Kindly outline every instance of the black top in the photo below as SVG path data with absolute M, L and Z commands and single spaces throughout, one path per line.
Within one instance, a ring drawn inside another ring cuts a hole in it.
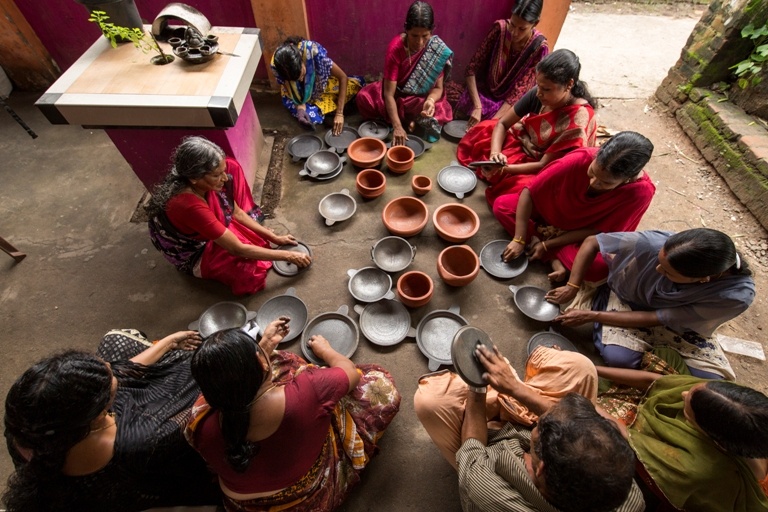
M 543 107 L 537 96 L 538 87 L 535 86 L 522 96 L 513 106 L 515 113 L 521 118 L 530 113 L 539 113 Z

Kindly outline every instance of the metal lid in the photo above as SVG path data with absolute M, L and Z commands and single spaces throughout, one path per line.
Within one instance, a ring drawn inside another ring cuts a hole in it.
M 390 132 L 390 128 L 385 122 L 372 120 L 361 123 L 358 129 L 358 134 L 362 137 L 374 137 L 384 141 L 388 136 Z
M 451 350 L 451 358 L 454 366 L 457 372 L 464 381 L 471 386 L 480 387 L 488 385 L 482 375 L 487 371 L 474 353 L 478 345 L 483 345 L 492 351 L 494 346 L 486 332 L 478 328 L 471 326 L 466 326 L 459 329 L 453 339 Z
M 309 268 L 309 266 L 302 268 L 300 268 L 296 265 L 287 261 L 281 261 L 273 261 L 273 267 L 276 273 L 283 276 L 294 276 L 303 271 Z M 311 250 L 307 245 L 302 242 L 298 242 L 298 245 L 284 245 L 277 247 L 277 250 L 282 250 L 294 252 L 298 252 L 312 256 Z

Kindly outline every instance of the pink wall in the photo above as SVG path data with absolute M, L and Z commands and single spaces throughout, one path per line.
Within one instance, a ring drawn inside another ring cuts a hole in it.
M 402 32 L 407 11 L 413 0 L 306 0 L 306 5 L 310 36 L 327 48 L 330 57 L 335 61 L 349 74 L 377 74 L 383 71 L 385 51 L 390 40 L 397 34 Z M 508 17 L 515 0 L 430 0 L 435 16 L 435 34 L 440 36 L 455 53 L 453 78 L 462 82 L 465 68 L 478 46 L 489 30 L 494 20 Z

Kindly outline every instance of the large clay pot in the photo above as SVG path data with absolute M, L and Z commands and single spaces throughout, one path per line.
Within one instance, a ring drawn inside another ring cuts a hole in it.
M 410 147 L 404 146 L 394 146 L 387 150 L 386 157 L 387 168 L 394 174 L 403 174 L 409 171 L 413 166 L 415 157 L 415 153 Z
M 428 221 L 428 208 L 424 202 L 416 198 L 408 196 L 403 196 L 392 200 L 386 205 L 382 211 L 382 219 L 385 226 L 392 234 L 400 236 L 414 236 L 423 230 Z
M 386 145 L 382 140 L 372 137 L 362 137 L 351 142 L 347 149 L 347 154 L 353 165 L 359 168 L 374 168 L 379 166 L 384 158 L 387 150 Z
M 432 188 L 432 180 L 428 176 L 420 175 L 414 175 L 412 179 L 411 184 L 413 190 L 416 195 L 422 196 L 428 193 Z
M 472 248 L 466 245 L 459 245 L 446 248 L 438 255 L 437 266 L 438 273 L 445 283 L 452 286 L 464 286 L 472 282 L 478 275 L 480 266 L 478 257 L 472 249 Z
M 434 285 L 431 278 L 427 274 L 417 271 L 411 271 L 401 275 L 397 282 L 397 294 L 401 302 L 405 305 L 413 308 L 422 306 L 428 303 L 432 297 L 434 290 Z
M 386 186 L 386 178 L 383 173 L 375 169 L 366 169 L 357 174 L 356 180 L 356 189 L 364 199 L 372 199 L 380 196 L 384 193 Z
M 471 208 L 459 203 L 447 203 L 437 208 L 433 215 L 433 223 L 438 234 L 442 238 L 447 241 L 455 243 L 463 243 L 476 234 L 479 229 L 480 223 L 477 213 Z

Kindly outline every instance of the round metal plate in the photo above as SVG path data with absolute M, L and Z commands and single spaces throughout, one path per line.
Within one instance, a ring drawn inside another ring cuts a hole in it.
M 295 161 L 309 157 L 324 147 L 322 139 L 316 135 L 308 134 L 301 134 L 291 139 L 286 146 L 286 150 L 289 155 L 293 157 Z
M 453 141 L 458 141 L 466 134 L 467 130 L 467 126 L 468 122 L 465 120 L 455 120 L 447 123 L 443 126 L 442 131 L 442 135 L 447 139 Z
M 338 312 L 322 313 L 310 320 L 303 332 L 301 344 L 302 353 L 308 361 L 318 365 L 325 365 L 326 363 L 316 357 L 312 351 L 307 345 L 309 338 L 314 335 L 320 335 L 327 339 L 332 348 L 346 357 L 351 357 L 357 348 L 359 340 L 359 329 L 356 323 L 347 315 Z
M 411 264 L 415 256 L 415 248 L 406 240 L 400 237 L 394 236 L 389 236 L 381 239 L 373 246 L 371 255 L 374 262 L 378 267 L 387 272 L 398 272 L 403 270 Z
M 339 154 L 345 151 L 351 142 L 360 137 L 357 130 L 353 128 L 344 126 L 339 135 L 333 135 L 332 130 L 328 131 L 325 136 L 325 141 L 328 146 L 336 149 Z
M 273 267 L 276 273 L 283 276 L 294 276 L 309 268 L 309 267 L 300 268 L 294 264 L 286 261 L 273 261 Z M 287 245 L 279 246 L 276 250 L 283 250 L 307 254 L 311 257 L 312 253 L 310 248 L 302 242 L 298 242 L 298 245 Z
M 298 337 L 303 331 L 307 322 L 308 316 L 308 310 L 306 304 L 294 294 L 286 294 L 273 297 L 263 304 L 257 313 L 256 321 L 260 328 L 259 332 L 262 336 L 265 328 L 273 321 L 282 316 L 286 316 L 291 319 L 289 323 L 290 329 L 289 334 L 283 339 L 281 343 L 288 342 Z M 289 292 L 294 291 L 291 288 Z
M 360 137 L 372 137 L 384 140 L 388 137 L 390 130 L 389 126 L 384 121 L 366 121 L 361 123 L 357 131 Z
M 534 334 L 529 340 L 527 347 L 527 352 L 529 356 L 537 347 L 542 346 L 551 347 L 558 346 L 561 350 L 577 352 L 579 351 L 572 342 L 560 334 L 552 331 L 545 331 Z
M 482 330 L 472 326 L 466 326 L 459 329 L 453 339 L 451 351 L 451 358 L 454 366 L 457 372 L 465 382 L 471 386 L 480 387 L 488 385 L 482 375 L 487 371 L 475 354 L 476 349 L 478 345 L 483 345 L 493 352 L 493 344 L 487 334 Z
M 505 262 L 502 257 L 504 250 L 511 241 L 505 240 L 494 240 L 485 245 L 481 251 L 480 256 L 480 263 L 487 273 L 495 277 L 502 279 L 509 279 L 517 276 L 523 273 L 526 269 L 528 265 L 528 259 L 524 252 L 517 258 L 509 262 Z
M 348 288 L 353 297 L 359 301 L 368 303 L 377 301 L 383 298 L 391 291 L 392 283 L 391 277 L 387 273 L 380 269 L 373 267 L 366 267 L 355 272 L 349 279 Z
M 384 346 L 390 346 L 401 342 L 407 335 L 410 328 L 410 314 L 404 305 L 394 300 L 381 300 L 365 306 L 360 316 L 359 322 L 362 333 L 368 340 L 377 345 Z
M 514 300 L 519 310 L 527 316 L 535 320 L 546 322 L 551 321 L 560 314 L 559 306 L 545 300 L 546 290 L 532 286 L 523 286 L 519 287 L 513 286 L 509 286 L 514 295 Z
M 451 345 L 454 337 L 460 328 L 468 324 L 467 320 L 458 314 L 448 310 L 436 310 L 429 313 L 422 319 L 417 328 L 416 335 L 417 344 L 422 352 L 430 361 L 430 370 L 437 370 L 436 366 L 452 364 L 451 357 Z
M 466 194 L 474 190 L 477 184 L 477 177 L 473 171 L 461 165 L 456 164 L 447 166 L 440 171 L 437 178 L 438 183 L 441 188 L 447 192 L 454 194 L 461 199 Z

